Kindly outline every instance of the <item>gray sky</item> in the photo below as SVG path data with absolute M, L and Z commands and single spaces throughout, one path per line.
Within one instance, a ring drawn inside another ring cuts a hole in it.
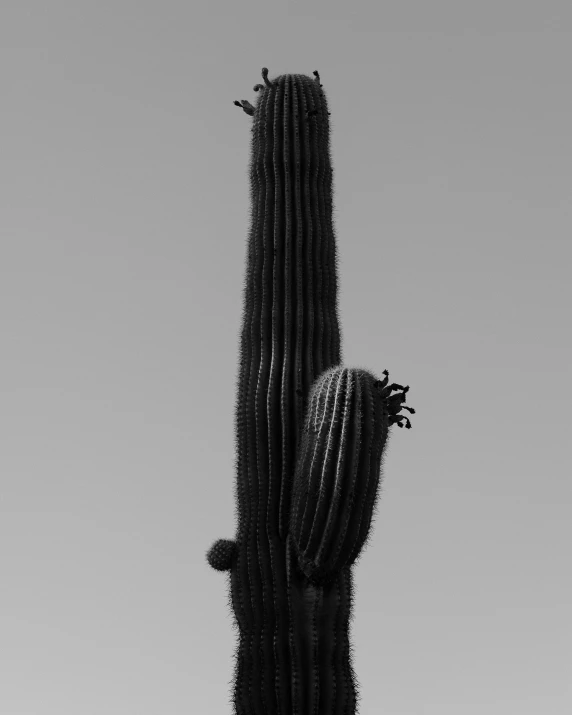
M 354 571 L 357 590 L 351 634 L 364 715 L 565 715 L 572 711 L 572 634 L 570 401 L 572 397 L 570 311 L 572 148 L 572 8 L 568 2 L 313 2 L 25 2 L 4 2 L 0 11 L 0 310 L 2 325 L 0 360 L 0 670 L 2 715 L 229 715 L 234 643 L 226 577 L 207 568 L 205 552 L 216 539 L 234 537 L 234 403 L 249 204 L 248 167 L 251 118 L 232 104 L 236 98 L 254 102 L 262 66 L 275 75 L 319 71 L 330 104 L 343 350 L 346 365 L 362 366 L 411 386 L 408 403 L 416 408 L 412 430 L 391 430 L 384 482 L 371 544 Z

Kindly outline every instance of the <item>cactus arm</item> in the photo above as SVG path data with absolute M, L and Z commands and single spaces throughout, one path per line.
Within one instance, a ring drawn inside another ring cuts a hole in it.
M 323 373 L 312 387 L 293 483 L 293 499 L 290 532 L 300 565 L 306 576 L 314 583 L 328 581 L 344 567 L 354 563 L 367 539 L 377 498 L 383 457 L 390 424 L 407 418 L 399 414 L 408 389 L 395 384 L 388 387 L 370 372 L 362 369 L 335 367 Z M 402 389 L 401 393 L 391 396 L 393 389 Z

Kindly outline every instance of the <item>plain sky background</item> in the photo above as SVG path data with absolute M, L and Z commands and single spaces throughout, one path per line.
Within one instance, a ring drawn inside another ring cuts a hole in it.
M 0 12 L 0 575 L 0 714 L 14 715 L 230 715 L 234 644 L 227 576 L 210 570 L 204 555 L 215 539 L 234 537 L 234 406 L 249 204 L 248 168 L 251 118 L 232 104 L 235 99 L 254 100 L 263 65 L 274 76 L 319 70 L 330 107 L 344 363 L 368 368 L 411 387 L 407 402 L 417 410 L 411 431 L 392 428 L 379 508 L 370 545 L 354 571 L 356 591 L 351 637 L 362 698 L 360 715 L 568 715 L 572 710 L 572 461 L 571 457 L 572 5 L 563 2 L 232 2 L 4 0 Z

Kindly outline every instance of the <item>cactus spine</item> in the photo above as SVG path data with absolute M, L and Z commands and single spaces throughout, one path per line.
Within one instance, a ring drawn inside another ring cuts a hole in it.
M 402 413 L 407 388 L 381 380 L 365 369 L 343 367 L 337 304 L 337 257 L 332 215 L 332 178 L 327 101 L 316 70 L 314 80 L 304 75 L 282 75 L 271 82 L 263 67 L 264 84 L 253 88 L 261 91 L 256 108 L 245 100 L 234 102 L 253 118 L 250 169 L 251 223 L 248 244 L 236 406 L 236 497 L 238 525 L 235 541 L 221 539 L 212 546 L 206 557 L 212 568 L 230 573 L 230 596 L 239 636 L 235 660 L 233 703 L 237 715 L 355 715 L 359 696 L 351 659 L 349 624 L 353 599 L 352 566 L 367 540 L 377 495 L 383 452 L 391 424 L 411 423 Z

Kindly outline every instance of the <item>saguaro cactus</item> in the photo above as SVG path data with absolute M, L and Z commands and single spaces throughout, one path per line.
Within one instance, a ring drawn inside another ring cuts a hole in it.
M 235 540 L 218 539 L 206 556 L 212 568 L 230 573 L 230 597 L 239 637 L 235 660 L 233 703 L 237 715 L 355 715 L 359 695 L 350 653 L 349 626 L 353 598 L 352 567 L 367 539 L 376 502 L 385 444 L 391 424 L 412 426 L 404 414 L 407 387 L 389 383 L 387 370 L 382 381 L 366 369 L 342 367 L 341 336 L 337 312 L 337 258 L 332 213 L 332 178 L 327 101 L 319 77 L 285 74 L 270 82 L 267 68 L 262 69 L 264 84 L 253 87 L 260 92 L 256 108 L 245 100 L 233 102 L 253 118 L 250 169 L 251 220 L 246 266 L 236 410 L 236 495 L 238 526 Z

